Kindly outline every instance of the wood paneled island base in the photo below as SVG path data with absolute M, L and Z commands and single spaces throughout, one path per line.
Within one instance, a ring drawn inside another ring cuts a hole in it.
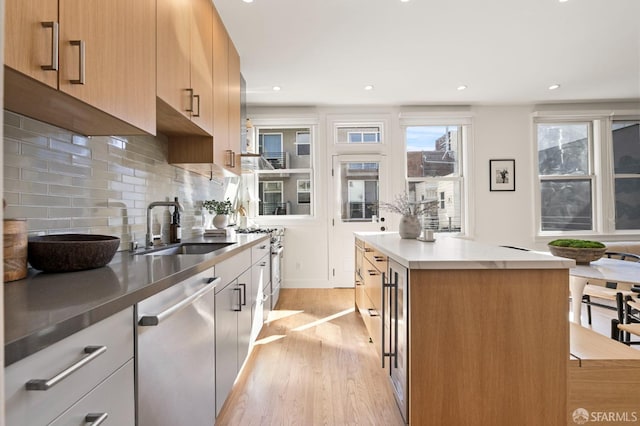
M 411 269 L 409 283 L 409 377 L 410 385 L 409 424 L 414 425 L 561 425 L 566 421 L 567 361 L 569 357 L 568 312 L 568 275 L 566 270 L 552 269 L 439 270 Z

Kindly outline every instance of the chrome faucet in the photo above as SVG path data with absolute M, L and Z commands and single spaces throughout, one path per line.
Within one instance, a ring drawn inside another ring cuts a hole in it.
M 179 211 L 185 211 L 181 205 L 178 201 L 156 201 L 149 204 L 147 210 L 146 236 L 145 243 L 145 247 L 149 248 L 153 247 L 153 243 L 152 222 L 152 217 L 151 213 L 153 208 L 159 206 L 173 206 L 179 209 Z

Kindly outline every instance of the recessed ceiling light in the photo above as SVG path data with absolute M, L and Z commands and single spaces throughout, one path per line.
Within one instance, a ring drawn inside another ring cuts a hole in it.
M 458 92 L 459 91 L 462 91 L 468 88 L 467 87 L 466 85 L 461 85 L 457 87 Z
M 374 89 L 374 86 L 372 85 L 366 85 L 365 87 L 364 85 L 364 90 L 369 91 L 370 91 Z
M 564 2 L 568 2 L 568 0 L 557 0 L 562 3 Z
M 281 87 L 279 86 L 273 86 L 272 89 L 274 91 L 280 91 L 281 89 Z
M 409 0 L 399 0 L 404 3 L 411 1 Z
M 555 90 L 559 88 L 560 88 L 560 84 L 553 84 L 548 87 L 548 90 Z
M 246 3 L 251 3 L 255 0 L 242 0 Z

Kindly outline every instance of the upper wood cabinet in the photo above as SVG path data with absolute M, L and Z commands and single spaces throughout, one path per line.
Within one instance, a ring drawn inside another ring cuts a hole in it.
M 6 0 L 5 34 L 7 41 L 5 49 L 5 108 L 85 135 L 144 134 L 155 134 L 155 0 L 139 0 L 132 2 L 125 0 Z
M 213 61 L 213 6 L 211 0 L 157 0 L 157 86 L 158 130 L 169 135 L 194 135 L 211 136 L 213 132 L 213 110 L 212 87 Z
M 240 137 L 240 59 L 238 53 L 229 36 L 219 15 L 214 12 L 214 89 L 213 93 L 214 101 L 214 159 L 217 164 L 236 174 L 240 174 L 240 154 L 241 150 Z
M 212 72 L 213 86 L 212 92 L 213 108 L 213 138 L 197 135 L 174 135 L 169 137 L 169 162 L 199 173 L 209 175 L 222 175 L 228 172 L 235 174 L 241 174 L 240 156 L 241 148 L 241 137 L 240 96 L 241 92 L 240 59 L 237 51 L 231 40 L 217 11 L 213 7 L 212 32 L 212 42 L 213 64 Z

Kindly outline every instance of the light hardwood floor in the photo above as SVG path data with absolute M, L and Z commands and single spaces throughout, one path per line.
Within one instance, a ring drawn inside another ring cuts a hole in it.
M 265 324 L 245 367 L 216 421 L 216 425 L 380 425 L 391 426 L 404 424 L 392 394 L 390 386 L 361 319 L 354 309 L 354 293 L 352 289 L 282 289 L 278 309 L 271 318 L 282 317 Z

